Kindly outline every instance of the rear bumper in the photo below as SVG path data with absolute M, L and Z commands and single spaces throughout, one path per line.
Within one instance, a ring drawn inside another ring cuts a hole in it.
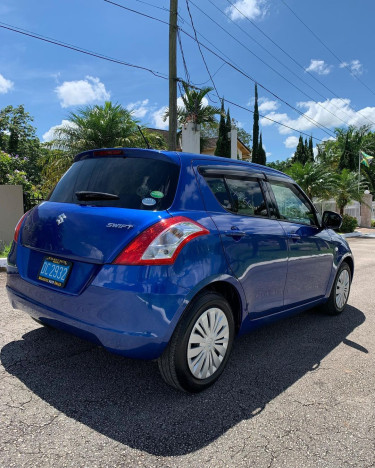
M 75 296 L 66 294 L 40 286 L 35 285 L 25 280 L 17 273 L 8 272 L 7 291 L 10 302 L 14 308 L 24 311 L 38 320 L 103 346 L 109 351 L 129 357 L 143 359 L 154 359 L 159 357 L 165 348 L 173 332 L 174 328 L 186 305 L 186 290 L 180 290 L 171 295 L 159 292 L 156 287 L 145 286 L 142 282 L 133 284 L 132 290 L 117 289 L 115 283 L 109 283 L 109 287 L 103 286 L 103 282 L 94 281 L 81 295 Z M 107 271 L 103 271 L 98 275 L 103 278 L 102 274 L 116 276 L 111 266 Z

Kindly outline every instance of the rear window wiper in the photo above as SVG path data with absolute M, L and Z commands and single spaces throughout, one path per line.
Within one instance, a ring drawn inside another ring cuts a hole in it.
M 86 201 L 105 200 L 118 200 L 120 199 L 118 195 L 103 192 L 83 191 L 79 191 L 74 193 L 79 201 Z

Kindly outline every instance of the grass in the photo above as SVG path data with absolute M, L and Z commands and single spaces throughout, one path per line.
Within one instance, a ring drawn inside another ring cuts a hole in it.
M 11 247 L 11 243 L 7 245 L 2 242 L 0 242 L 0 258 L 5 257 L 7 257 L 10 251 Z

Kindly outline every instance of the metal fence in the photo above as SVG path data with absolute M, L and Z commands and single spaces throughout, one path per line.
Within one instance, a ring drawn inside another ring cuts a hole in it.
M 361 220 L 361 214 L 360 203 L 356 201 L 353 201 L 344 208 L 344 213 L 356 218 L 360 226 Z M 337 206 L 335 201 L 332 198 L 331 200 L 321 201 L 314 201 L 314 204 L 318 210 L 322 214 L 325 210 L 338 212 Z M 375 201 L 372 205 L 372 214 L 374 220 L 375 218 Z
M 23 196 L 24 212 L 28 211 L 33 208 L 33 207 L 38 205 L 45 200 L 43 199 L 45 198 L 37 197 L 32 197 L 26 196 L 28 195 L 24 193 Z

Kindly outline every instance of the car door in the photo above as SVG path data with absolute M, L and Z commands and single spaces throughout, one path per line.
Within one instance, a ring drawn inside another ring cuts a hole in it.
M 264 174 L 247 172 L 242 168 L 235 169 L 232 165 L 228 167 L 212 167 L 200 165 L 198 172 L 198 176 L 207 210 L 219 230 L 224 250 L 229 266 L 244 288 L 248 304 L 248 310 L 254 318 L 262 315 L 279 311 L 283 309 L 283 294 L 286 280 L 287 268 L 287 244 L 284 231 L 275 217 L 271 217 L 270 210 L 263 190 Z
M 276 206 L 280 223 L 286 233 L 288 241 L 288 270 L 284 298 L 284 306 L 289 307 L 309 302 L 324 296 L 326 292 L 333 265 L 334 247 L 328 232 L 320 227 L 315 208 L 299 187 L 288 179 L 268 177 L 268 185 L 271 196 Z

